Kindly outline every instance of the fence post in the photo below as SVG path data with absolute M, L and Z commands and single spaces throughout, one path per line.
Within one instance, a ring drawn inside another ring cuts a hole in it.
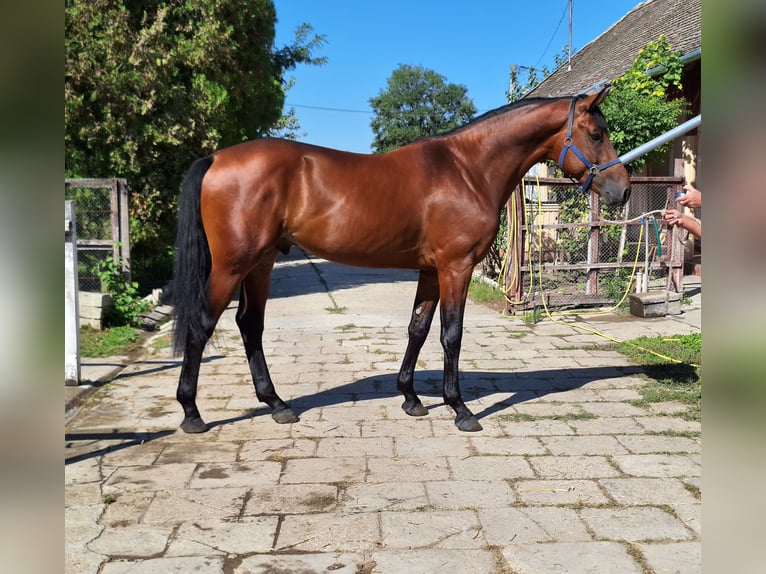
M 122 260 L 122 271 L 128 281 L 131 281 L 131 267 L 130 250 L 129 227 L 128 194 L 127 179 L 121 178 L 116 180 L 118 193 L 119 197 L 118 201 L 119 209 L 119 231 L 120 253 Z
M 80 350 L 79 327 L 78 274 L 76 238 L 76 232 L 74 202 L 69 200 L 65 202 L 65 385 L 70 386 L 80 385 Z
M 683 243 L 683 230 L 678 226 L 673 226 L 669 233 L 670 239 L 670 250 L 668 261 L 668 271 L 667 290 L 680 293 L 684 293 L 683 283 L 685 260 L 686 248 Z M 683 207 L 677 205 L 676 198 L 676 193 L 682 190 L 682 186 L 678 184 L 669 187 L 667 191 L 668 197 L 667 199 L 669 207 L 683 210 Z M 684 178 L 684 159 L 677 159 L 674 164 L 674 177 Z M 689 240 L 694 241 L 694 237 L 689 234 Z
M 599 292 L 599 269 L 598 265 L 600 262 L 600 227 L 598 223 L 600 219 L 599 195 L 592 190 L 589 195 L 590 217 L 591 225 L 589 229 L 588 249 L 587 260 L 588 264 L 595 264 L 594 268 L 589 266 L 587 274 L 586 295 L 597 295 Z

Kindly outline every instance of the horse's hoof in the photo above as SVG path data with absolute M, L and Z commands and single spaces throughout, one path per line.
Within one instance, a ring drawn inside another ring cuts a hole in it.
M 186 419 L 181 423 L 180 428 L 186 433 L 194 434 L 206 432 L 208 428 L 207 424 L 200 418 L 196 418 L 192 419 Z
M 298 422 L 299 419 L 294 413 L 291 409 L 287 408 L 288 409 L 284 409 L 272 412 L 272 416 L 273 420 L 280 424 L 285 424 Z
M 402 404 L 402 408 L 407 415 L 418 417 L 428 415 L 428 411 L 420 402 L 410 406 L 406 401 Z
M 483 428 L 476 418 L 473 416 L 462 418 L 456 418 L 455 423 L 459 430 L 466 432 L 477 432 L 483 430 Z

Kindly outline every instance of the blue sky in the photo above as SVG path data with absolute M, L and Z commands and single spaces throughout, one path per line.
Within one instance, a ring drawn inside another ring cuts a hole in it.
M 287 94 L 287 106 L 294 106 L 305 136 L 302 141 L 343 150 L 368 153 L 373 137 L 369 124 L 372 117 L 368 100 L 384 90 L 389 76 L 401 64 L 419 65 L 445 76 L 448 81 L 466 86 L 468 95 L 480 113 L 505 105 L 511 64 L 553 68 L 554 55 L 569 43 L 569 0 L 440 0 L 386 0 L 382 2 L 362 0 L 275 0 L 277 15 L 277 46 L 292 43 L 295 29 L 304 22 L 313 26 L 315 33 L 326 35 L 326 43 L 315 55 L 328 57 L 324 66 L 300 66 L 287 75 L 295 78 L 296 84 Z M 573 53 L 583 47 L 619 20 L 640 2 L 636 0 L 573 0 Z

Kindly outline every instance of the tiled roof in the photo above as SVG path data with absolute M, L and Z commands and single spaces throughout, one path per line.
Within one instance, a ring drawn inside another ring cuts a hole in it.
M 649 41 L 656 40 L 660 34 L 664 34 L 674 50 L 687 54 L 701 48 L 701 0 L 648 0 L 639 4 L 619 21 L 572 56 L 570 71 L 566 63 L 526 95 L 536 97 L 573 95 L 604 81 L 613 79 L 629 69 L 640 51 Z

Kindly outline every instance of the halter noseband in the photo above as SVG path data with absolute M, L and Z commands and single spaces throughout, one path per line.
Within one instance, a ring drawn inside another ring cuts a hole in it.
M 569 112 L 567 134 L 558 162 L 558 167 L 564 171 L 563 164 L 566 154 L 570 149 L 584 164 L 590 173 L 582 187 L 582 192 L 587 192 L 591 184 L 594 177 L 600 172 L 608 168 L 621 162 L 619 157 L 599 165 L 595 165 L 586 158 L 574 144 L 572 138 L 573 121 L 576 101 L 578 97 L 572 97 Z

